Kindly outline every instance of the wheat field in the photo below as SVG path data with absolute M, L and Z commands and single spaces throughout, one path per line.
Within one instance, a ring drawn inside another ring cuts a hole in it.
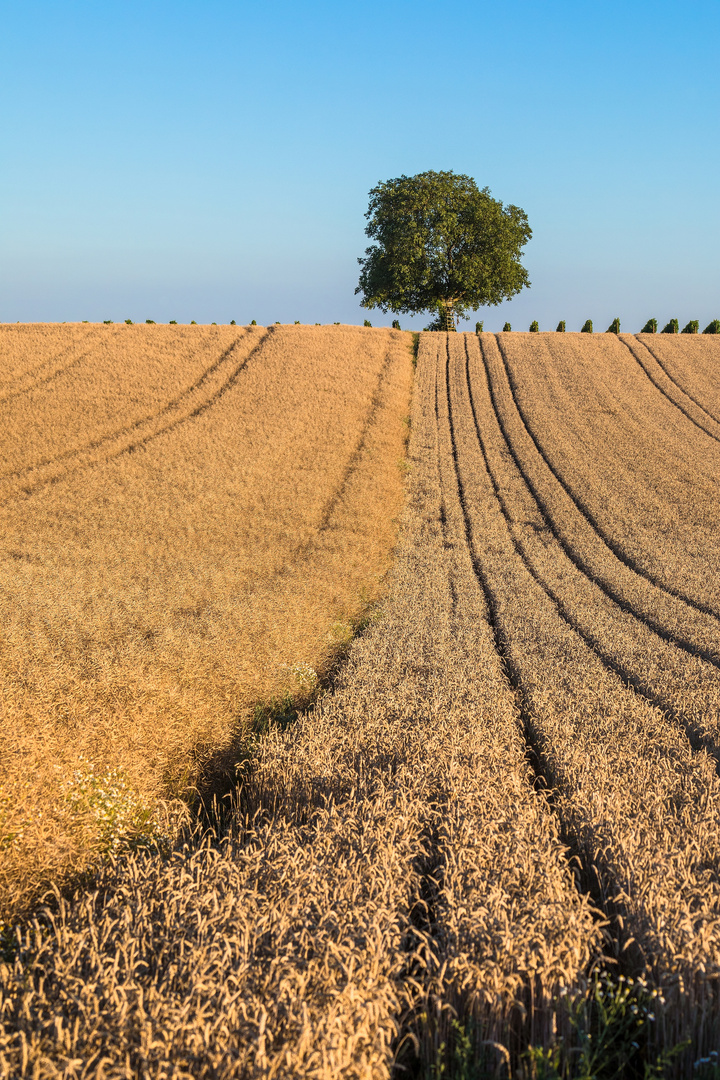
M 14 913 L 48 881 L 80 868 L 93 847 L 108 843 L 111 831 L 101 819 L 103 782 L 127 792 L 126 815 L 137 816 L 188 792 L 227 754 L 236 756 L 255 706 L 286 694 L 306 698 L 383 586 L 402 502 L 402 475 L 412 358 L 407 334 L 346 328 L 119 326 L 9 326 L 0 331 L 0 587 L 2 591 L 0 666 L 2 780 L 0 788 L 0 912 Z
M 111 851 L 93 879 L 16 927 L 0 967 L 0 1075 L 45 1078 L 362 1078 L 437 1077 L 712 1076 L 720 1043 L 720 676 L 717 530 L 720 506 L 719 349 L 715 341 L 625 335 L 424 333 L 420 340 L 413 395 L 404 510 L 386 597 L 376 616 L 355 639 L 331 690 L 290 725 L 271 725 L 244 765 L 230 818 L 219 833 L 182 832 L 171 852 Z M 621 1000 L 624 1043 L 616 1044 L 603 1016 Z M 385 334 L 381 355 L 405 348 L 400 335 Z

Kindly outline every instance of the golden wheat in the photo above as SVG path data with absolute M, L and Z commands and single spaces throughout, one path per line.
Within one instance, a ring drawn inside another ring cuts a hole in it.
M 534 787 L 515 696 L 502 670 L 484 596 L 470 560 L 454 477 L 435 421 L 435 364 L 422 356 L 414 405 L 408 504 L 388 601 L 381 616 L 354 644 L 338 686 L 290 730 L 273 729 L 260 745 L 242 786 L 237 824 L 226 842 L 178 851 L 169 862 L 136 854 L 105 869 L 93 894 L 83 895 L 25 933 L 16 961 L 2 969 L 0 1062 L 6 1070 L 43 1077 L 123 1076 L 388 1078 L 396 1059 L 431 1069 L 456 1015 L 475 1018 L 477 1042 L 501 1040 L 511 1046 L 552 1038 L 556 993 L 581 989 L 600 936 L 586 899 L 578 893 L 552 810 Z
M 75 329 L 75 350 L 81 358 L 67 374 L 13 399 L 3 455 L 27 453 L 14 463 L 2 508 L 2 644 L 0 650 L 3 776 L 0 797 L 4 841 L 0 889 L 5 909 L 16 909 L 39 882 L 84 859 L 97 813 L 93 793 L 109 769 L 120 767 L 133 792 L 151 801 L 187 792 L 210 760 L 238 742 L 255 702 L 309 689 L 366 605 L 378 595 L 394 541 L 396 516 L 402 504 L 401 471 L 411 368 L 407 334 L 351 329 L 121 327 Z M 93 805 L 83 814 L 77 784 Z

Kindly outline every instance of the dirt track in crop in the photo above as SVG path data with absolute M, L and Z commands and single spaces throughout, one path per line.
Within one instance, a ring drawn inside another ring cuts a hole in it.
M 518 1066 L 519 1051 L 564 1036 L 562 994 L 582 994 L 593 963 L 647 980 L 653 1003 L 651 1043 L 656 1052 L 692 1039 L 676 1073 L 720 1043 L 720 691 L 718 550 L 720 445 L 711 429 L 718 351 L 714 342 L 677 343 L 607 335 L 517 334 L 422 335 L 412 416 L 407 506 L 384 613 L 355 643 L 336 689 L 290 728 L 271 730 L 245 771 L 233 824 L 223 840 L 189 845 L 166 860 L 139 853 L 109 863 L 96 884 L 25 935 L 3 973 L 1 1063 L 40 1077 L 93 1075 L 166 1077 L 389 1077 L 398 1063 L 424 1076 L 442 1064 L 441 1043 L 453 1040 L 454 1015 L 487 1067 Z

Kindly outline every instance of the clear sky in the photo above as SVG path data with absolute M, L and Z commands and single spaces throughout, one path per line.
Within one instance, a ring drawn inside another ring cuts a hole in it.
M 534 234 L 524 257 L 533 287 L 510 302 L 477 313 L 488 329 L 526 329 L 533 318 L 549 330 L 563 317 L 572 331 L 590 316 L 599 330 L 619 315 L 624 330 L 637 331 L 648 317 L 709 320 L 720 315 L 720 61 L 720 3 L 716 0 L 589 2 L 506 0 L 502 3 L 366 0 L 362 3 L 200 0 L 3 1 L 0 11 L 0 321 L 146 320 L 351 322 L 389 325 L 392 315 L 362 310 L 355 295 L 369 189 L 382 180 L 431 169 L 470 174 L 496 198 L 525 208 Z M 401 325 L 421 328 L 429 318 L 401 316 Z

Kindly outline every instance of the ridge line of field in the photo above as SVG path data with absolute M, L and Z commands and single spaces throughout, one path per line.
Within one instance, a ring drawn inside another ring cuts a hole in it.
M 510 391 L 523 424 L 538 452 L 557 481 L 581 514 L 613 555 L 631 571 L 671 597 L 682 602 L 695 610 L 720 621 L 720 613 L 711 607 L 688 596 L 679 589 L 663 581 L 656 575 L 645 569 L 622 548 L 599 522 L 597 518 L 584 501 L 572 489 L 560 474 L 545 451 L 525 412 L 520 405 L 515 382 L 506 352 L 500 340 L 500 334 L 494 334 L 506 370 Z
M 651 372 L 639 353 L 634 346 L 630 344 L 629 338 L 648 353 L 652 360 L 656 362 L 662 373 L 666 374 L 664 368 L 657 362 L 655 357 L 648 347 L 635 336 L 631 335 L 618 335 L 618 340 L 622 342 L 628 350 L 653 386 L 678 410 L 697 428 L 713 440 L 720 443 L 720 435 L 713 433 L 697 419 L 670 393 L 666 390 Z M 692 405 L 700 408 L 715 426 L 720 426 L 702 407 L 697 405 L 693 400 L 674 380 L 667 376 L 669 382 L 673 383 Z
M 652 348 L 646 341 L 640 342 L 647 350 L 655 360 L 670 381 L 698 408 L 715 424 L 720 425 L 720 419 L 711 412 L 680 383 L 669 371 L 666 365 L 661 359 L 656 350 Z M 637 341 L 639 336 L 634 335 Z
M 666 682 L 660 689 L 654 688 L 651 681 L 616 658 L 595 630 L 593 634 L 583 628 L 560 593 L 550 585 L 528 551 L 527 546 L 515 532 L 513 513 L 487 455 L 482 452 L 513 544 L 528 570 L 554 605 L 565 622 L 595 654 L 602 664 L 650 704 L 654 706 L 682 729 L 694 751 L 709 750 L 716 761 L 716 768 L 720 774 L 720 739 L 717 732 L 698 725 L 694 718 L 694 711 L 681 708 L 666 695 L 673 686 L 677 689 L 683 685 L 686 673 L 673 671 L 673 664 L 667 664 L 665 670 Z M 484 373 L 497 426 L 504 444 L 526 489 L 558 545 L 560 557 L 565 557 L 591 586 L 598 588 L 609 601 L 632 619 L 646 626 L 648 633 L 653 634 L 663 641 L 665 650 L 681 647 L 675 641 L 666 639 L 636 615 L 632 609 L 626 609 L 604 590 L 601 584 L 577 564 L 563 542 L 556 536 L 548 517 L 519 464 L 507 433 L 504 429 L 489 373 L 487 360 L 482 350 Z M 466 336 L 465 357 L 465 373 L 478 441 L 482 443 L 469 370 L 469 356 Z M 688 648 L 687 651 L 697 663 L 705 659 Z
M 151 431 L 146 435 L 134 440 L 134 435 L 140 432 L 140 427 L 130 427 L 126 434 L 133 433 L 133 441 L 119 447 L 99 458 L 90 457 L 88 461 L 80 461 L 78 456 L 74 465 L 58 473 L 38 478 L 34 484 L 22 482 L 11 491 L 0 505 L 4 505 L 16 499 L 28 498 L 46 486 L 57 483 L 81 470 L 100 467 L 124 454 L 133 452 L 144 447 L 157 438 L 174 430 L 182 424 L 202 414 L 215 404 L 234 384 L 251 359 L 255 357 L 274 331 L 274 327 L 269 327 L 253 347 L 234 368 L 225 381 L 206 399 L 201 401 L 188 412 L 177 417 L 169 423 L 155 431 Z M 247 335 L 242 335 L 220 357 L 217 364 L 230 357 L 240 342 L 246 340 Z M 144 422 L 149 425 L 166 410 L 162 410 L 156 417 L 152 417 Z
M 513 442 L 499 404 L 488 359 L 483 344 L 479 343 L 498 426 L 516 467 L 539 509 L 549 530 L 567 557 L 579 571 L 623 611 L 631 615 L 664 641 L 693 656 L 697 656 L 714 667 L 720 669 L 720 657 L 704 645 L 678 633 L 667 629 L 658 619 L 641 611 L 622 595 L 622 591 L 593 569 L 587 558 L 575 550 L 558 523 L 547 502 L 524 464 Z M 635 571 L 633 567 L 615 554 L 589 518 L 561 481 L 529 431 L 509 379 L 506 359 L 499 349 L 511 401 L 522 427 L 528 434 L 537 453 L 538 460 L 544 464 L 558 486 L 569 498 L 578 517 L 588 525 L 613 558 L 640 579 L 640 584 L 656 586 Z M 683 599 L 660 589 L 673 602 L 685 603 Z M 469 364 L 466 336 L 466 357 Z M 468 365 L 467 378 L 471 383 Z

